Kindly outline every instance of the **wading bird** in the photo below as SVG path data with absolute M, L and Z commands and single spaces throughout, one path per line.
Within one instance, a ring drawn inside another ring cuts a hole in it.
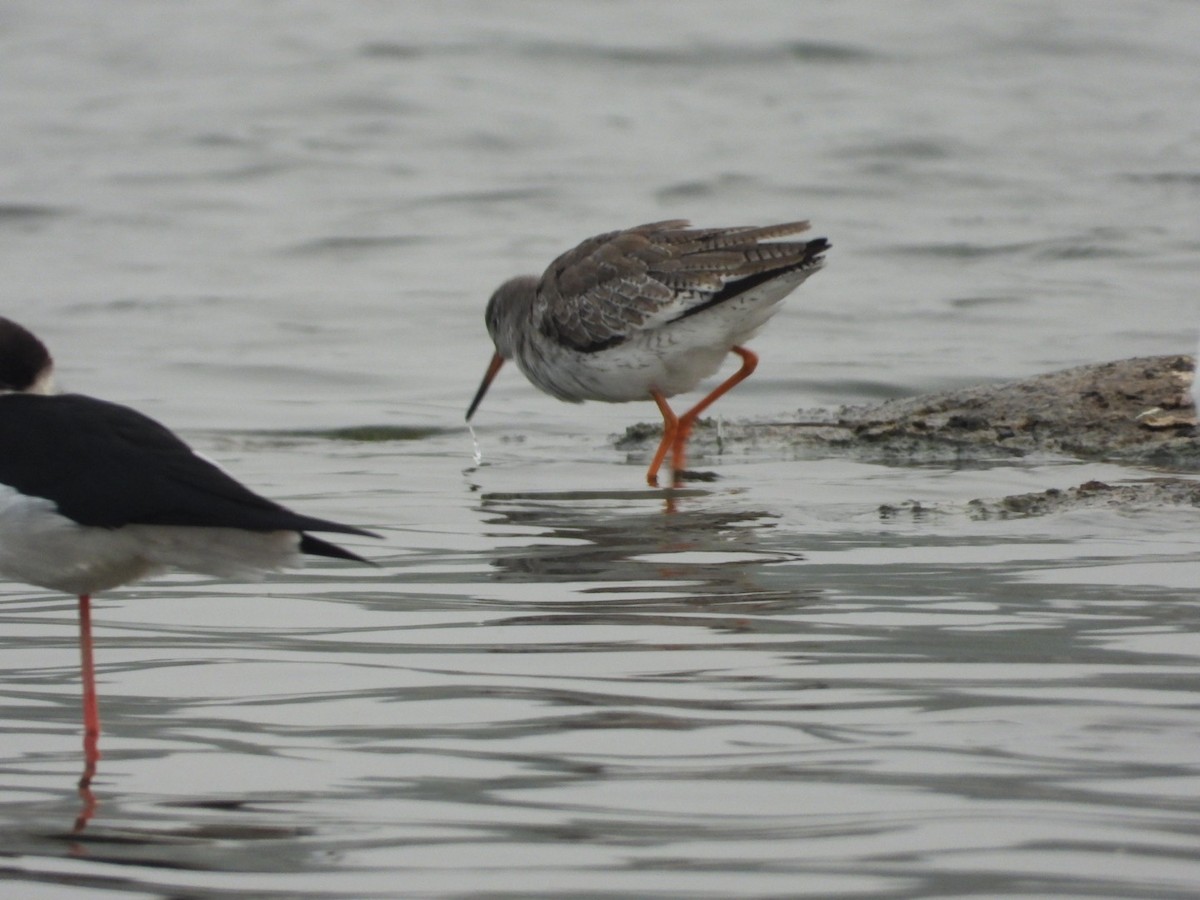
M 503 283 L 486 304 L 485 322 L 496 351 L 465 417 L 469 421 L 504 361 L 511 358 L 536 388 L 568 402 L 654 400 L 664 418 L 663 436 L 645 477 L 653 487 L 663 461 L 670 452 L 674 483 L 684 472 L 686 444 L 693 425 L 704 410 L 754 371 L 759 358 L 742 345 L 777 311 L 782 300 L 822 266 L 827 239 L 785 240 L 810 229 L 807 221 L 759 227 L 691 228 L 686 220 L 668 220 L 599 235 L 560 255 L 541 276 L 520 276 Z M 730 351 L 741 357 L 741 367 L 682 415 L 676 416 L 666 399 L 694 388 L 701 380 L 714 374 Z
M 366 562 L 354 553 L 307 533 L 313 531 L 375 536 L 358 528 L 296 513 L 256 494 L 195 452 L 165 426 L 128 407 L 81 395 L 51 393 L 53 362 L 39 338 L 9 319 L 0 318 L 0 576 L 78 596 L 82 668 L 85 768 L 80 784 L 85 789 L 95 774 L 100 728 L 93 662 L 90 599 L 93 594 L 172 568 L 213 576 L 244 577 L 294 564 L 305 554 Z

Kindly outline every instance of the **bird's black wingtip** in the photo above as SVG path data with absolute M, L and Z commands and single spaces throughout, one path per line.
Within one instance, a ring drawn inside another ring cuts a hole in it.
M 348 560 L 373 566 L 377 564 L 351 551 L 302 531 L 299 548 L 303 554 Z M 361 529 L 354 529 L 353 533 L 376 538 L 381 536 Z

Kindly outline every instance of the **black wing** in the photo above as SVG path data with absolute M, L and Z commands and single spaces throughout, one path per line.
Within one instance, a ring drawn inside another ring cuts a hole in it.
M 215 465 L 203 459 L 165 426 L 128 407 L 84 396 L 7 394 L 0 396 L 0 481 L 27 495 L 42 497 L 54 503 L 60 513 L 83 525 L 110 528 L 133 524 L 236 528 L 254 531 L 324 531 L 375 536 L 360 528 L 298 514 L 251 491 Z M 311 536 L 301 544 L 304 552 L 358 559 L 355 555 Z

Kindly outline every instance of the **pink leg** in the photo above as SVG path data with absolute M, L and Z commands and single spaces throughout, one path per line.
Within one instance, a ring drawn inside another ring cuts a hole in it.
M 664 419 L 663 436 L 647 473 L 647 483 L 652 487 L 657 486 L 657 475 L 660 467 L 675 437 L 678 420 L 668 404 L 666 398 L 656 390 L 651 390 L 651 396 L 655 401 Z
M 678 424 L 674 432 L 674 439 L 672 453 L 672 466 L 675 473 L 683 472 L 685 464 L 686 443 L 695 422 L 703 411 L 731 389 L 753 373 L 758 363 L 758 357 L 752 352 L 740 346 L 730 348 L 741 357 L 743 362 L 741 368 L 678 419 Z
M 90 595 L 85 594 L 79 596 L 79 612 L 84 731 L 85 769 L 80 782 L 80 788 L 88 788 L 94 775 L 100 755 L 98 744 L 100 733 L 100 724 L 94 670 L 91 623 Z
M 100 754 L 98 747 L 100 728 L 94 670 L 91 623 L 90 595 L 79 595 L 79 613 L 84 732 L 85 769 L 78 783 L 82 806 L 74 824 L 74 833 L 81 833 L 93 816 L 96 808 L 96 800 L 91 789 L 91 783 L 95 775 Z

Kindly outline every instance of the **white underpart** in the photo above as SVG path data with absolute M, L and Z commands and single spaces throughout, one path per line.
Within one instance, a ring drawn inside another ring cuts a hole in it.
M 652 388 L 669 397 L 692 390 L 700 381 L 716 373 L 732 347 L 748 341 L 779 309 L 782 300 L 820 267 L 816 266 L 774 278 L 737 297 L 691 316 L 657 327 L 639 329 L 618 346 L 593 353 L 581 353 L 548 340 L 538 340 L 528 345 L 532 358 L 517 357 L 517 363 L 530 381 L 549 394 L 568 401 L 596 400 L 614 402 L 646 400 Z
M 83 526 L 58 513 L 50 500 L 25 496 L 8 486 L 0 486 L 0 576 L 74 594 L 91 594 L 174 568 L 206 575 L 254 579 L 265 571 L 300 564 L 299 533 L 292 531 L 254 532 L 237 529 L 178 526 L 132 525 L 111 529 Z
M 57 390 L 54 377 L 54 372 L 52 367 L 47 367 L 42 370 L 34 381 L 24 392 L 32 394 L 49 395 L 56 393 Z

